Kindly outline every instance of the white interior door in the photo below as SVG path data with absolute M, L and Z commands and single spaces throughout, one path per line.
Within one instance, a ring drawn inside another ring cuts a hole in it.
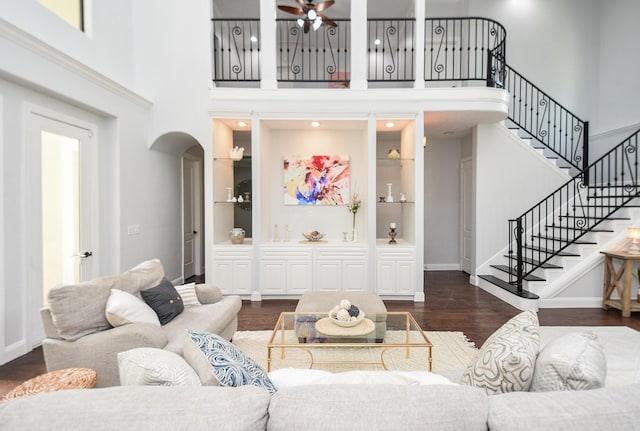
M 201 199 L 201 173 L 202 165 L 200 161 L 196 160 L 185 154 L 183 161 L 183 238 L 184 242 L 183 251 L 184 272 L 182 276 L 186 279 L 194 275 L 201 275 L 201 247 L 202 229 L 201 210 L 202 206 Z
M 44 337 L 39 311 L 42 306 L 47 304 L 47 296 L 51 288 L 59 284 L 72 284 L 95 277 L 94 252 L 95 240 L 94 229 L 97 216 L 94 204 L 95 170 L 93 166 L 93 153 L 92 130 L 74 125 L 70 122 L 57 120 L 50 116 L 31 112 L 29 119 L 29 154 L 30 238 L 29 242 L 30 268 L 29 274 L 30 340 L 32 346 L 39 344 Z
M 471 259 L 473 234 L 472 223 L 472 163 L 471 159 L 464 159 L 461 164 L 461 217 L 461 270 L 467 273 L 471 274 L 471 270 L 472 264 Z

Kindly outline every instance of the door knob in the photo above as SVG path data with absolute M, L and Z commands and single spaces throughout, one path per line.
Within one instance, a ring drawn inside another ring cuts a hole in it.
M 81 258 L 82 259 L 84 259 L 92 256 L 92 252 L 91 251 L 87 251 L 85 252 L 74 256 Z
M 193 230 L 193 233 L 194 235 L 198 233 L 196 230 Z

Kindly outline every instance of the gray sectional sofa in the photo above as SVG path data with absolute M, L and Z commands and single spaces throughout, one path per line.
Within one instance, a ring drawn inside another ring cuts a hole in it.
M 481 389 L 460 385 L 313 385 L 289 387 L 271 395 L 265 389 L 249 386 L 234 388 L 207 386 L 196 387 L 128 386 L 107 388 L 63 391 L 16 399 L 0 404 L 0 430 L 40 430 L 65 429 L 78 431 L 123 430 L 252 430 L 291 430 L 320 431 L 336 429 L 376 431 L 403 430 L 495 430 L 499 431 L 602 430 L 636 430 L 640 428 L 640 384 L 583 391 L 565 391 L 538 393 L 518 392 L 487 396 Z
M 158 285 L 164 277 L 164 270 L 160 261 L 153 258 L 121 274 L 105 277 L 74 285 L 59 286 L 51 290 L 49 297 L 49 306 L 40 310 L 46 337 L 42 344 L 47 371 L 76 367 L 94 368 L 98 376 L 97 387 L 120 385 L 117 354 L 138 347 L 150 347 L 159 348 L 182 354 L 185 330 L 190 329 L 216 333 L 230 340 L 237 330 L 238 323 L 237 316 L 242 304 L 240 297 L 235 295 L 223 296 L 217 287 L 207 284 L 196 285 L 195 290 L 201 306 L 187 307 L 166 325 L 134 322 L 115 327 L 110 324 L 105 316 L 107 306 L 112 289 L 118 289 L 140 298 L 140 292 Z

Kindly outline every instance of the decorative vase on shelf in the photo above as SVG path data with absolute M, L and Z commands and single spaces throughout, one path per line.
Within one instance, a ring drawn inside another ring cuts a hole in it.
M 243 157 L 244 148 L 236 146 L 230 150 L 230 158 L 235 161 L 240 161 Z
M 394 200 L 391 189 L 392 188 L 392 184 L 391 183 L 387 183 L 388 193 L 387 192 L 386 202 L 389 203 L 393 203 L 394 201 Z
M 390 149 L 387 156 L 390 159 L 400 159 L 400 154 L 399 150 L 395 149 Z
M 232 187 L 227 187 L 227 202 L 232 202 L 233 197 L 232 192 Z
M 241 228 L 233 228 L 229 233 L 229 237 L 232 244 L 243 244 L 245 237 L 245 231 Z
M 407 201 L 405 193 L 402 193 L 401 191 L 400 195 L 399 202 L 404 203 Z
M 357 231 L 354 227 L 354 229 L 352 229 L 352 240 L 353 242 L 357 242 Z

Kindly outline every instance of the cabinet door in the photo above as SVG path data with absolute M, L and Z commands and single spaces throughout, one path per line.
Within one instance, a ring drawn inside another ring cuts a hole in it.
M 415 263 L 412 261 L 397 261 L 396 264 L 396 284 L 395 293 L 397 294 L 406 295 L 413 294 L 415 290 Z
M 377 266 L 377 290 L 378 294 L 383 295 L 391 295 L 395 294 L 396 282 L 396 265 L 394 261 L 378 261 Z
M 213 283 L 217 285 L 220 289 L 223 294 L 233 294 L 233 262 L 225 260 L 217 260 L 214 266 L 215 268 L 213 280 Z
M 301 294 L 307 291 L 311 291 L 313 287 L 312 266 L 311 261 L 291 261 L 287 263 L 286 293 L 297 294 Z
M 282 294 L 286 293 L 286 266 L 285 262 L 280 260 L 274 261 L 263 261 L 260 264 L 260 291 L 265 294 Z
M 247 260 L 241 260 L 239 261 L 234 261 L 233 266 L 233 289 L 235 294 L 252 294 L 252 265 L 251 261 Z
M 324 261 L 317 261 L 314 270 L 314 290 L 319 291 L 338 291 L 342 290 L 342 265 L 340 261 L 322 260 Z
M 367 273 L 367 261 L 342 261 L 342 286 L 344 291 L 363 291 L 367 290 L 367 282 L 368 278 Z

